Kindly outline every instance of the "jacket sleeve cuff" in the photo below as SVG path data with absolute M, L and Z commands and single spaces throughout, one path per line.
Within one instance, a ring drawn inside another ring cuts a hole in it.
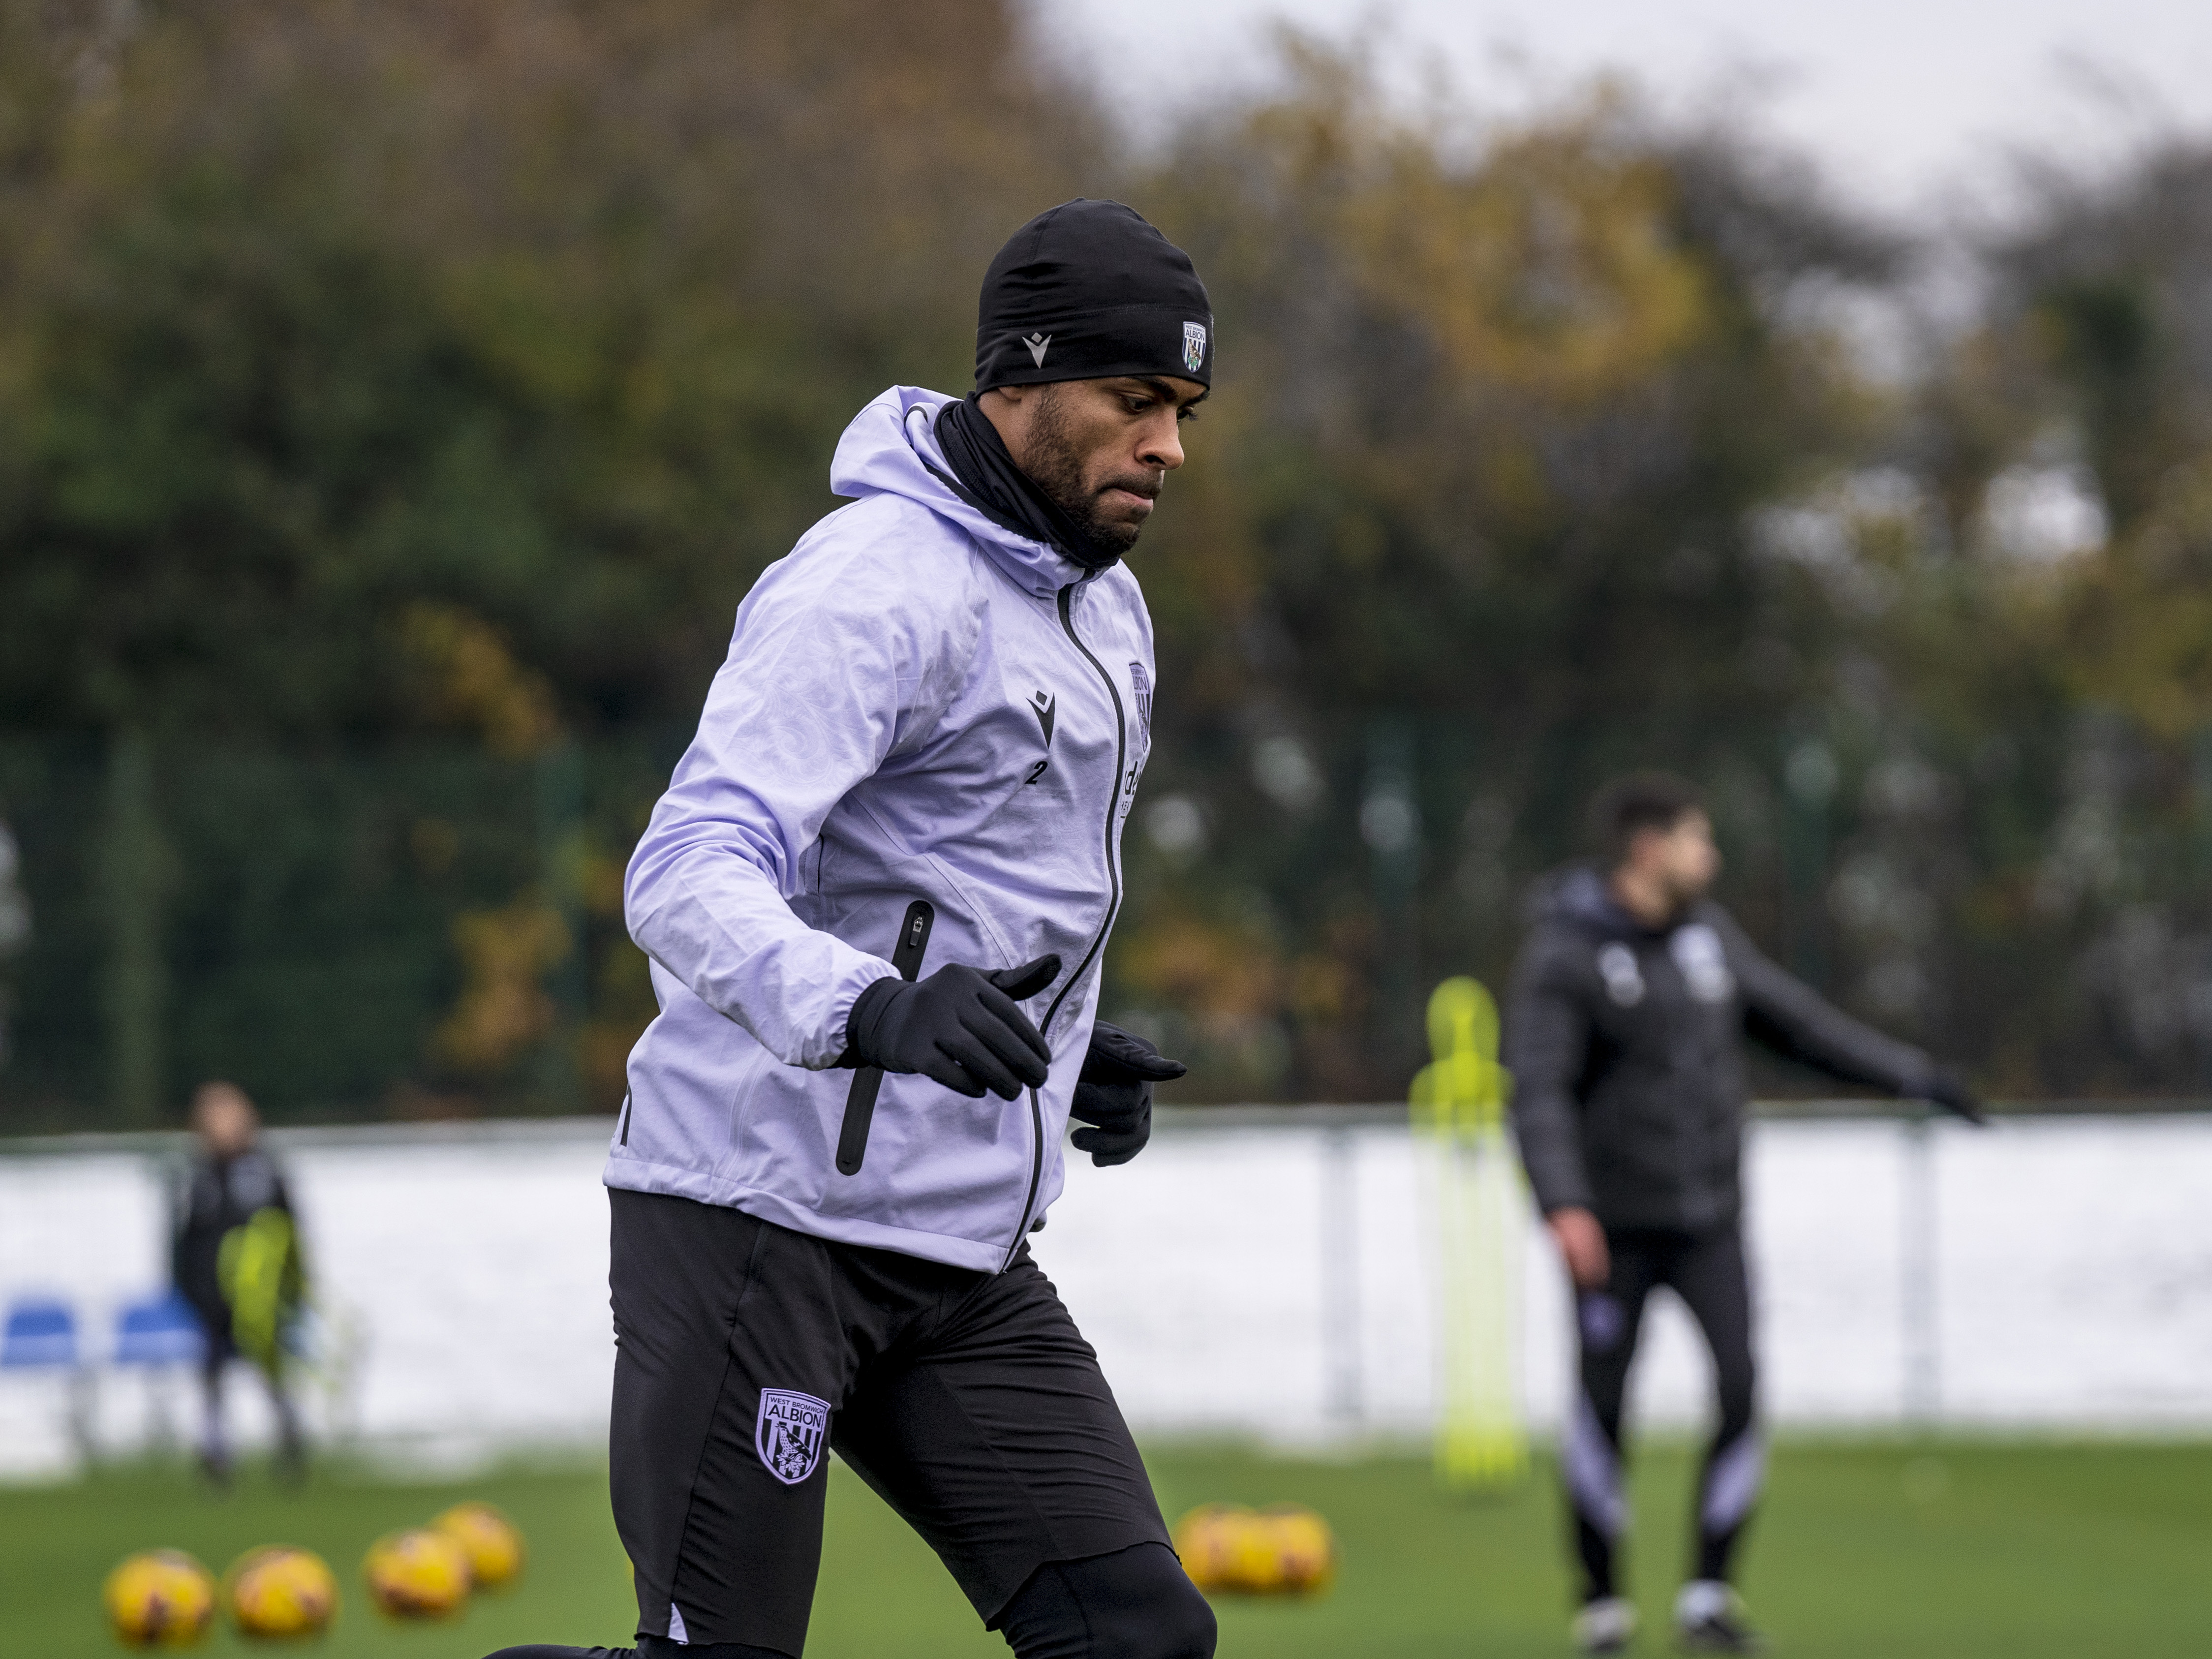
M 1595 1211 L 1595 1196 L 1583 1186 L 1548 1182 L 1536 1189 L 1534 1194 L 1539 1212 L 1547 1217 L 1560 1210 L 1578 1209 Z
M 883 979 L 897 977 L 896 970 L 879 958 L 863 957 L 843 977 L 830 1004 L 828 1029 L 817 1058 L 811 1056 L 805 1063 L 808 1070 L 854 1068 L 860 1063 L 852 1052 L 850 1025 L 853 1011 L 863 993 Z

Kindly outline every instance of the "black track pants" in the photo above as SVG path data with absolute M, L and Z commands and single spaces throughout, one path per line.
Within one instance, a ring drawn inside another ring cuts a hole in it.
M 1217 1641 L 1214 1616 L 1167 1545 L 1146 1544 L 1080 1560 L 1048 1563 L 1038 1568 L 1004 1610 L 997 1624 L 1017 1659 L 1212 1659 Z M 684 1646 L 648 1637 L 640 1638 L 635 1659 L 782 1659 L 775 1650 L 729 1644 Z M 632 1659 L 632 1650 L 535 1646 L 504 1650 L 491 1659 Z
M 1216 1623 L 1211 1609 L 1167 1545 L 1152 1543 L 1081 1560 L 1049 1563 L 1040 1567 L 1000 1615 L 998 1626 L 1018 1659 L 1211 1659 L 1216 1646 Z
M 646 1636 L 636 1649 L 534 1644 L 507 1648 L 489 1656 L 488 1659 L 787 1659 L 775 1650 L 743 1644 L 726 1644 L 685 1645 Z
M 799 1656 L 814 1595 L 832 1449 L 932 1546 L 988 1626 L 1000 1627 L 1040 1568 L 1152 1546 L 1172 1564 L 1167 1534 L 1140 1458 L 1091 1350 L 1026 1249 L 1003 1273 L 979 1273 L 806 1236 L 732 1210 L 680 1198 L 612 1191 L 611 1283 L 617 1336 L 610 1481 L 616 1522 L 635 1572 L 641 1637 L 672 1639 L 703 1656 L 716 1645 Z
M 1702 1331 L 1714 1358 L 1718 1407 L 1717 1425 L 1705 1455 L 1697 1498 L 1695 1578 L 1726 1580 L 1734 1552 L 1764 1482 L 1764 1449 L 1755 1426 L 1755 1378 L 1747 1265 L 1740 1229 L 1732 1225 L 1705 1234 L 1632 1229 L 1607 1234 L 1613 1270 L 1606 1289 L 1577 1292 L 1580 1381 L 1564 1441 L 1563 1459 L 1584 1600 L 1616 1594 L 1617 1553 L 1629 1517 L 1623 1483 L 1622 1409 L 1646 1301 L 1653 1289 L 1664 1285 L 1680 1296 Z

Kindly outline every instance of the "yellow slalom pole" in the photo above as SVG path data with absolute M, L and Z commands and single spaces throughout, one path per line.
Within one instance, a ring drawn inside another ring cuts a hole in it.
M 1504 1108 L 1511 1079 L 1498 1060 L 1499 1018 L 1491 994 L 1474 978 L 1454 977 L 1437 986 L 1428 1004 L 1428 1030 L 1434 1060 L 1414 1078 L 1410 1096 L 1415 1133 L 1425 1143 L 1440 1316 L 1440 1404 L 1436 1453 L 1438 1478 L 1449 1488 L 1468 1492 L 1497 1490 L 1516 1481 L 1527 1468 L 1527 1437 L 1519 1395 L 1522 1282 L 1527 1218 L 1521 1176 L 1504 1129 Z

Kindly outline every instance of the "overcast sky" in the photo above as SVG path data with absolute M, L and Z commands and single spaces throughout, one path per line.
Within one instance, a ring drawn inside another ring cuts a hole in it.
M 2212 0 L 1033 0 L 1047 43 L 1086 66 L 1133 118 L 1258 76 L 1265 21 L 1282 16 L 1330 37 L 1373 41 L 1394 76 L 1409 82 L 1425 66 L 1443 65 L 1483 103 L 1503 109 L 1602 71 L 1630 71 L 1668 108 L 1691 108 L 1729 90 L 1747 91 L 1770 129 L 1814 153 L 1838 184 L 1870 206 L 1916 213 L 1993 186 L 2007 146 L 2026 143 L 2089 160 L 2160 127 L 2212 131 Z

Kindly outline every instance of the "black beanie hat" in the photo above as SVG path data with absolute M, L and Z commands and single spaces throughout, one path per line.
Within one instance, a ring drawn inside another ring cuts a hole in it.
M 991 263 L 979 301 L 976 388 L 1133 375 L 1170 375 L 1211 386 L 1213 351 L 1212 318 L 1206 294 L 1189 258 L 1133 210 L 1118 203 L 1078 198 L 1042 213 L 1015 233 Z

